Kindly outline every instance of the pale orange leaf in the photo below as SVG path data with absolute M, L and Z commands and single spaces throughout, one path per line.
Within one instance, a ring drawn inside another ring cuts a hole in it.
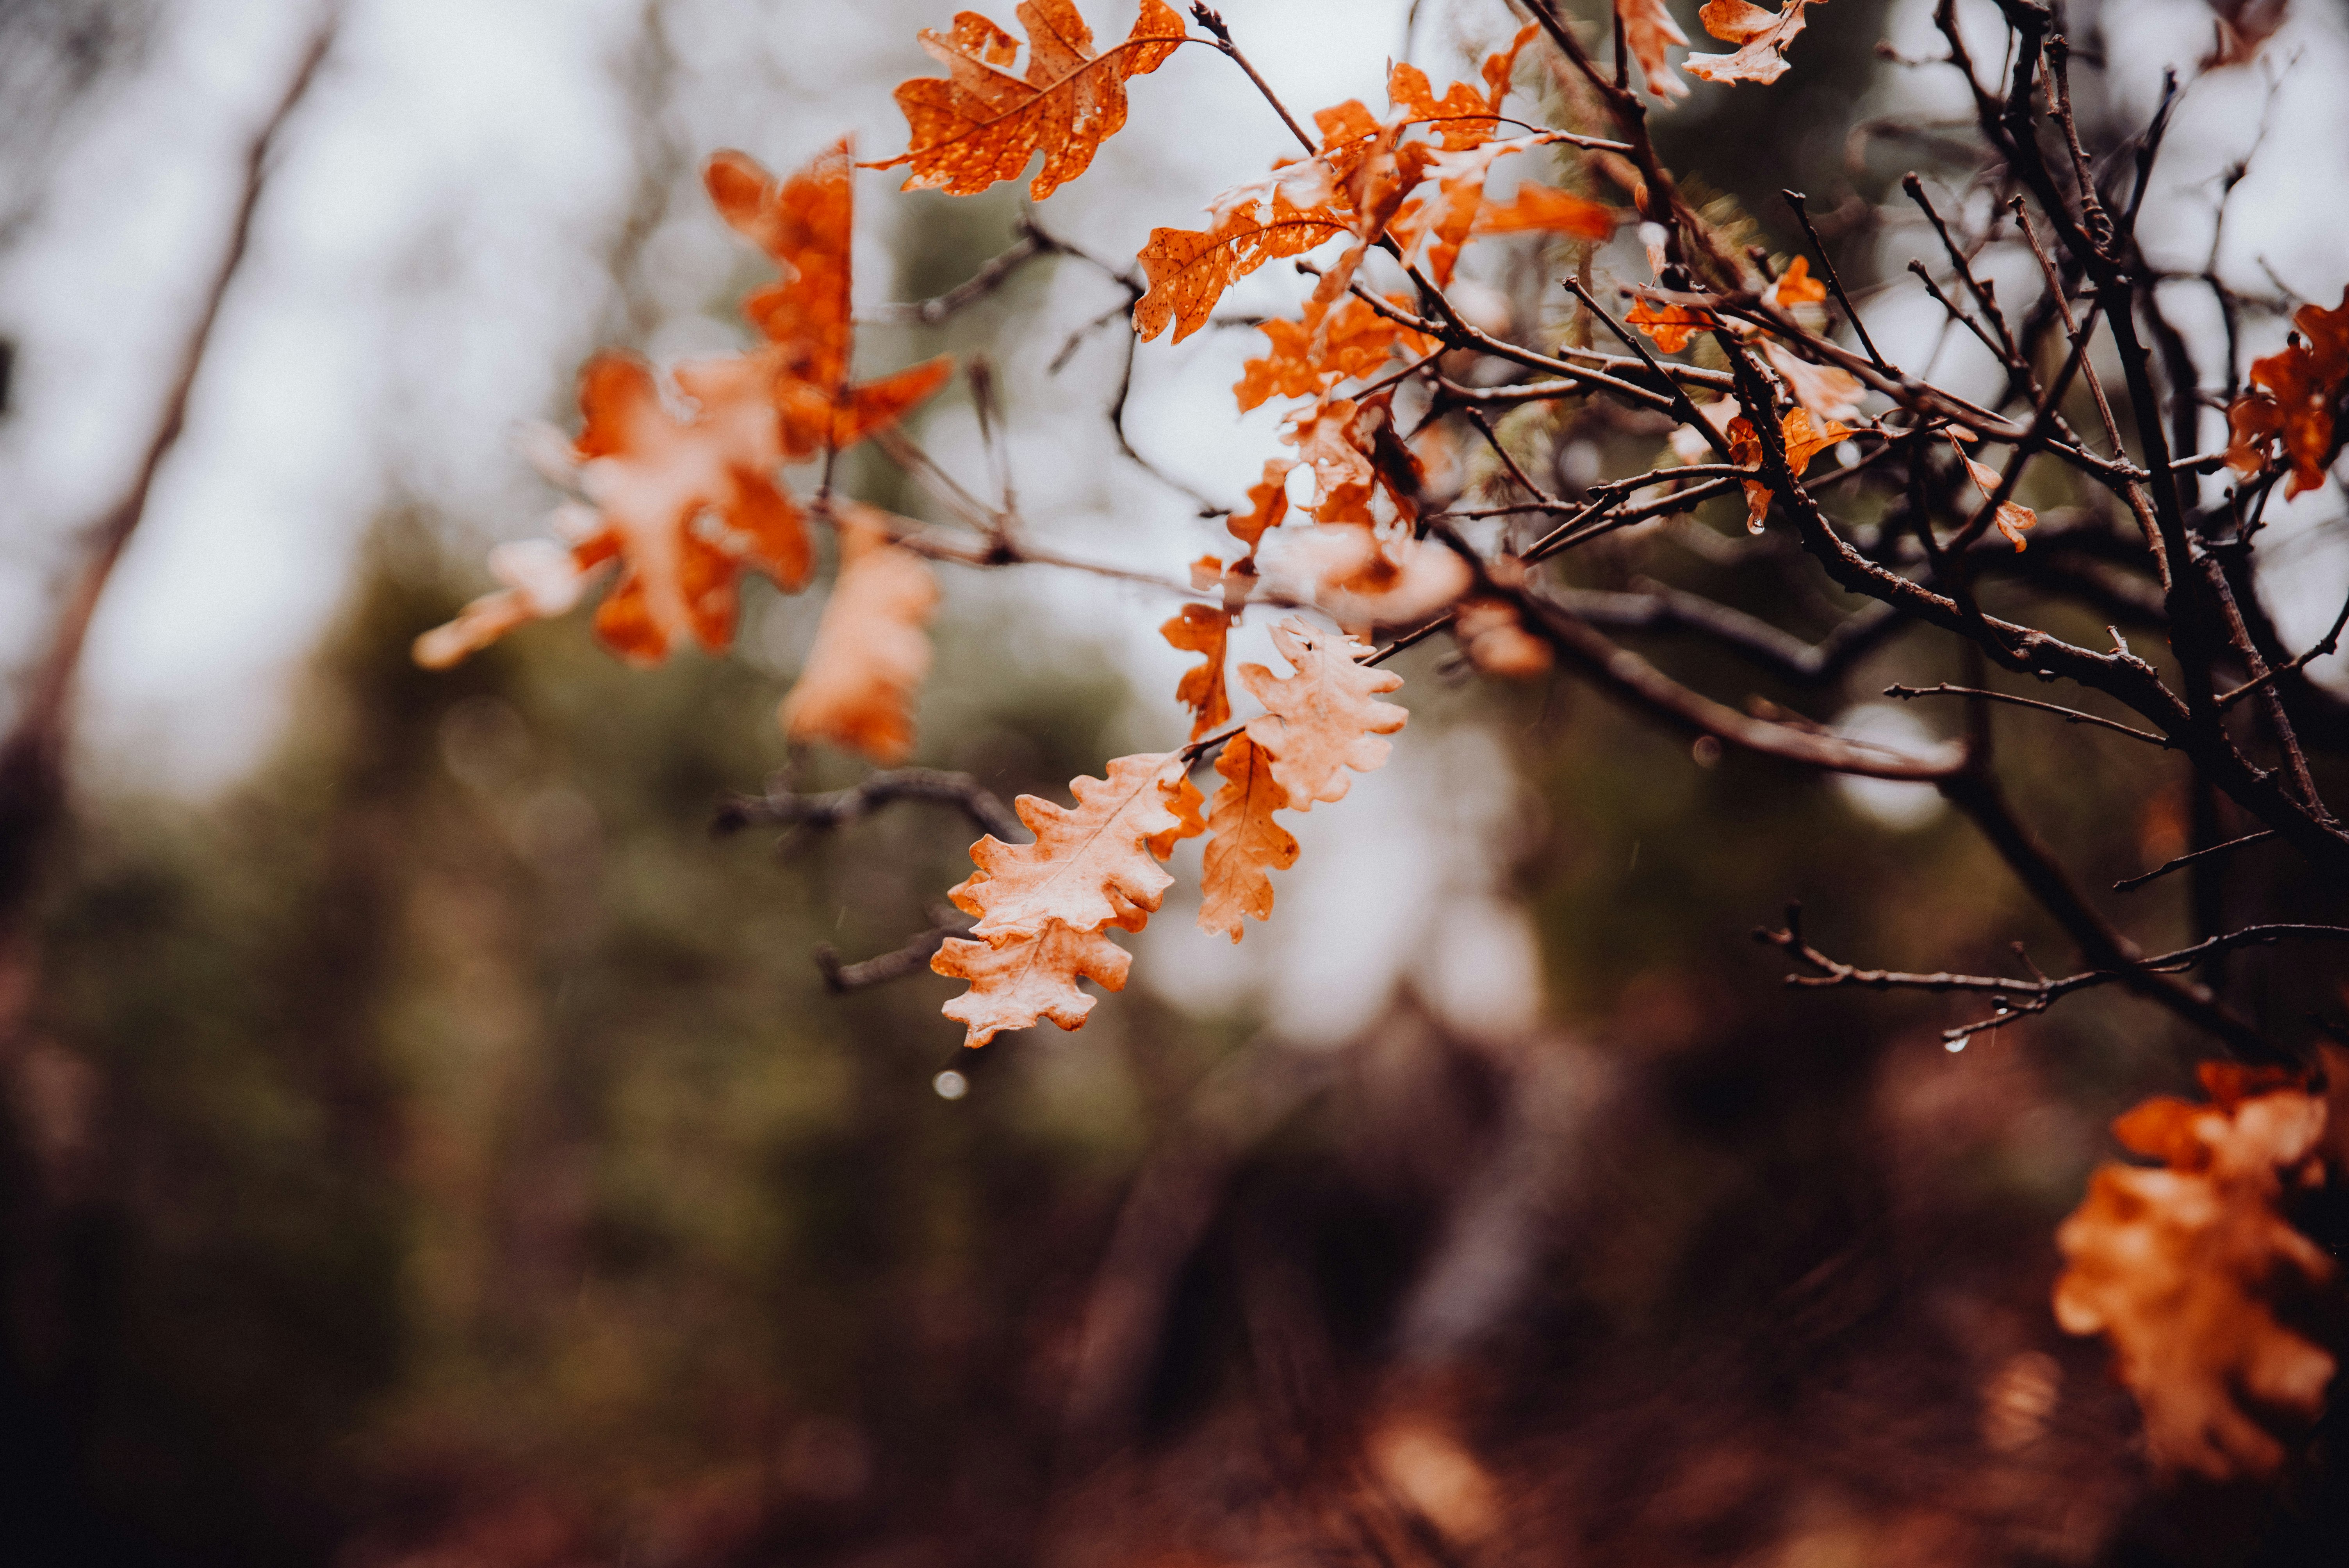
M 780 710 L 781 723 L 793 741 L 821 739 L 861 753 L 882 766 L 895 765 L 911 752 L 913 738 L 912 702 L 933 658 L 926 627 L 939 597 L 933 573 L 924 561 L 895 544 L 879 514 L 854 503 L 838 503 L 841 568 L 808 659 Z
M 1268 711 L 1247 723 L 1247 736 L 1272 757 L 1271 769 L 1296 810 L 1309 810 L 1312 803 L 1342 799 L 1350 785 L 1344 770 L 1369 772 L 1381 766 L 1391 752 L 1391 743 L 1380 738 L 1402 728 L 1409 716 L 1402 707 L 1376 699 L 1403 684 L 1400 676 L 1360 665 L 1374 650 L 1348 637 L 1325 633 L 1293 616 L 1272 628 L 1274 645 L 1294 673 L 1277 678 L 1266 665 L 1241 665 L 1240 682 Z
M 1148 841 L 1179 824 L 1161 782 L 1177 763 L 1172 753 L 1130 756 L 1112 760 L 1106 779 L 1081 776 L 1071 783 L 1077 805 L 1067 809 L 1033 796 L 1020 796 L 1014 808 L 1037 841 L 1025 845 L 1005 844 L 989 834 L 972 846 L 975 873 L 948 892 L 957 906 L 979 918 L 973 934 L 986 940 L 1038 934 L 1053 920 L 1085 932 L 1113 923 L 1139 931 L 1172 881 L 1152 855 Z
M 1064 1030 L 1075 1030 L 1083 1025 L 1097 999 L 1078 988 L 1078 981 L 1089 978 L 1112 993 L 1123 989 L 1132 957 L 1098 930 L 1080 930 L 1054 920 L 1032 934 L 1007 938 L 999 944 L 962 938 L 947 938 L 930 962 L 935 974 L 969 981 L 970 989 L 943 1005 L 942 1014 L 967 1026 L 966 1046 L 984 1047 L 998 1032 L 1025 1028 L 1046 1017 Z
M 1806 7 L 1826 0 L 1785 0 L 1784 10 L 1773 13 L 1742 0 L 1709 0 L 1699 15 L 1708 32 L 1723 41 L 1741 46 L 1733 55 L 1691 54 L 1684 62 L 1691 74 L 1721 84 L 1751 81 L 1765 85 L 1777 79 L 1788 67 L 1784 52 L 1806 26 Z
M 1685 46 L 1689 40 L 1671 16 L 1664 0 L 1615 0 L 1616 12 L 1623 26 L 1625 40 L 1634 59 L 1638 61 L 1645 85 L 1651 94 L 1663 98 L 1685 97 L 1690 89 L 1671 69 L 1666 53 L 1668 46 Z
M 2278 1319 L 2276 1308 L 2331 1281 L 2333 1260 L 2285 1219 L 2281 1205 L 2290 1189 L 2321 1180 L 2317 1147 L 2328 1119 L 2326 1103 L 2296 1085 L 2242 1081 L 2242 1068 L 2204 1072 L 2217 1105 L 2161 1099 L 2140 1105 L 2114 1124 L 2124 1146 L 2166 1161 L 2162 1169 L 2106 1164 L 2092 1175 L 2086 1199 L 2056 1233 L 2067 1266 L 2054 1293 L 2056 1319 L 2070 1333 L 2105 1335 L 2114 1346 L 2117 1372 L 2144 1412 L 2148 1453 L 2163 1470 L 2191 1470 L 2219 1480 L 2274 1476 L 2290 1455 L 2284 1438 L 2298 1438 L 2319 1418 L 2337 1363 L 2333 1354 Z

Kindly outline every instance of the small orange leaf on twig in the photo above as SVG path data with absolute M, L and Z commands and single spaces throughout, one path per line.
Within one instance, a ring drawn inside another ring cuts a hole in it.
M 2035 525 L 2037 519 L 2034 511 L 2010 500 L 2000 503 L 1994 515 L 1994 523 L 2020 553 L 2026 548 L 2024 531 Z M 1997 471 L 1968 456 L 1952 435 L 1951 443 L 1972 482 L 1987 500 L 1997 493 L 2003 479 Z
M 1784 307 L 1790 307 L 1796 304 L 1823 303 L 1827 295 L 1824 282 L 1808 276 L 1807 257 L 1795 256 L 1764 294 L 1764 301 Z
M 2288 498 L 2322 486 L 2336 447 L 2336 429 L 2344 388 L 2349 387 L 2349 289 L 2345 289 L 2341 305 L 2331 310 L 2306 304 L 2294 314 L 2293 324 L 2302 341 L 2252 364 L 2250 389 L 2229 408 L 2232 441 L 2226 458 L 2238 473 L 2249 477 L 2267 466 L 2279 437 L 2292 472 L 2285 488 Z
M 1383 765 L 1392 747 L 1380 737 L 1402 729 L 1408 711 L 1376 698 L 1401 686 L 1402 676 L 1360 665 L 1373 650 L 1349 637 L 1322 632 L 1293 616 L 1271 629 L 1275 646 L 1295 673 L 1277 678 L 1267 666 L 1248 663 L 1239 667 L 1240 682 L 1268 711 L 1247 723 L 1247 736 L 1272 757 L 1271 769 L 1296 810 L 1309 810 L 1313 802 L 1341 800 L 1350 786 L 1344 770 L 1369 772 Z
M 913 166 L 904 188 L 971 195 L 1019 175 L 1040 150 L 1045 161 L 1029 188 L 1037 201 L 1084 171 L 1102 141 L 1123 127 L 1127 114 L 1125 81 L 1162 65 L 1186 35 L 1181 16 L 1163 0 L 1142 0 L 1140 14 L 1126 40 L 1095 55 L 1092 32 L 1071 0 L 1021 0 L 1015 14 L 1029 36 L 1030 58 L 1024 75 L 1011 74 L 1019 43 L 996 24 L 971 11 L 959 13 L 950 34 L 925 28 L 918 36 L 925 49 L 948 69 L 947 77 L 911 78 L 894 94 L 909 124 L 909 151 L 869 167 Z
M 1188 603 L 1161 627 L 1161 635 L 1175 649 L 1201 654 L 1204 662 L 1184 674 L 1176 688 L 1176 700 L 1193 710 L 1195 718 L 1190 738 L 1195 740 L 1226 722 L 1231 715 L 1225 673 L 1226 647 L 1232 621 L 1230 613 L 1219 605 Z
M 936 608 L 939 593 L 930 568 L 913 553 L 894 544 L 877 512 L 854 503 L 837 502 L 842 566 L 807 662 L 780 709 L 781 723 L 793 740 L 822 739 L 859 752 L 884 767 L 901 762 L 913 748 L 912 700 L 931 663 L 931 646 L 924 628 Z
M 1673 304 L 1656 306 L 1640 298 L 1625 315 L 1625 321 L 1652 339 L 1662 353 L 1678 353 L 1684 349 L 1694 332 L 1712 329 L 1719 325 L 1715 317 L 1708 311 Z
M 1854 432 L 1833 420 L 1814 428 L 1808 410 L 1799 407 L 1786 413 L 1781 423 L 1780 437 L 1789 471 L 1798 479 L 1818 454 L 1849 438 Z M 1758 469 L 1763 466 L 1766 455 L 1755 428 L 1748 418 L 1741 415 L 1730 420 L 1726 434 L 1733 455 L 1741 466 Z M 1769 485 L 1749 480 L 1743 484 L 1749 502 L 1749 531 L 1761 532 L 1772 497 Z
M 1243 936 L 1246 918 L 1268 919 L 1275 899 L 1268 871 L 1293 866 L 1299 850 L 1296 839 L 1274 820 L 1273 812 L 1288 805 L 1288 794 L 1272 774 L 1269 756 L 1242 734 L 1229 741 L 1217 758 L 1216 771 L 1223 779 L 1207 811 L 1209 834 L 1203 864 L 1200 930 L 1226 934 L 1237 944 Z

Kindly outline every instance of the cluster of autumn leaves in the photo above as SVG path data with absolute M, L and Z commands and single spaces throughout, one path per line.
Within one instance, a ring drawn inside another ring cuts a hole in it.
M 1417 536 L 1425 466 L 1394 418 L 1396 376 L 1446 348 L 1415 302 L 1356 286 L 1369 251 L 1382 247 L 1431 290 L 1449 284 L 1464 246 L 1481 236 L 1539 232 L 1603 242 L 1627 215 L 1588 197 L 1525 180 L 1502 201 L 1485 191 L 1498 159 L 1566 139 L 1504 114 L 1531 26 L 1441 95 L 1416 66 L 1392 67 L 1383 118 L 1353 99 L 1314 114 L 1318 142 L 1214 202 L 1206 229 L 1155 228 L 1137 258 L 1146 284 L 1133 314 L 1141 338 L 1197 332 L 1228 287 L 1266 263 L 1343 241 L 1296 320 L 1272 320 L 1235 391 L 1241 410 L 1287 399 L 1286 445 L 1226 523 L 1237 551 L 1192 566 L 1200 593 L 1162 628 L 1169 644 L 1201 657 L 1176 691 L 1195 722 L 1180 749 L 1120 758 L 1071 784 L 1071 808 L 1025 796 L 1016 805 L 1033 843 L 980 839 L 953 902 L 975 921 L 932 965 L 969 987 L 943 1007 L 974 1046 L 1043 1019 L 1075 1029 L 1094 1006 L 1081 982 L 1121 989 L 1131 961 L 1107 931 L 1140 931 L 1174 881 L 1164 866 L 1181 840 L 1205 835 L 1200 926 L 1236 940 L 1273 908 L 1272 872 L 1294 864 L 1299 846 L 1275 814 L 1342 799 L 1352 774 L 1381 767 L 1406 716 L 1369 645 L 1291 616 L 1271 631 L 1288 674 L 1243 664 L 1237 682 L 1264 711 L 1234 726 L 1226 649 L 1246 605 L 1264 600 L 1258 553 L 1271 535 L 1325 613 L 1352 630 L 1444 613 L 1471 662 L 1491 675 L 1538 674 L 1550 656 L 1505 599 L 1470 597 L 1471 572 L 1452 550 Z M 786 731 L 891 764 L 908 755 L 937 589 L 903 521 L 831 494 L 832 460 L 933 394 L 950 374 L 941 358 L 861 385 L 851 380 L 852 162 L 844 141 L 780 182 L 738 152 L 712 158 L 705 183 L 722 218 L 776 263 L 780 275 L 742 304 L 759 346 L 660 372 L 634 355 L 599 354 L 580 374 L 581 434 L 550 445 L 547 467 L 576 498 L 555 513 L 555 538 L 500 546 L 490 563 L 502 585 L 417 642 L 419 662 L 445 666 L 526 622 L 570 612 L 601 572 L 617 573 L 594 614 L 596 635 L 623 658 L 652 664 L 686 637 L 714 652 L 730 643 L 745 571 L 797 593 L 814 574 L 812 515 L 833 527 L 839 566 L 812 649 L 781 710 Z M 2293 1315 L 2334 1272 L 2285 1213 L 2335 1157 L 2344 1129 L 2306 1080 L 2210 1068 L 2208 1105 L 2156 1099 L 2116 1125 L 2121 1142 L 2159 1167 L 2106 1166 L 2058 1237 L 2068 1264 L 2056 1300 L 2065 1327 L 2111 1336 L 2161 1463 L 2218 1476 L 2272 1473 L 2286 1453 L 2277 1434 L 2314 1418 L 2335 1363 Z M 1041 162 L 1029 192 L 1040 201 L 1081 172 L 1127 117 L 1126 86 L 1193 39 L 1164 0 L 1144 0 L 1131 34 L 1101 52 L 1071 0 L 1021 0 L 1026 44 L 974 12 L 920 40 L 947 72 L 895 89 L 910 129 L 906 186 L 972 195 Z M 2349 383 L 2349 294 L 2338 310 L 2302 309 L 2292 346 L 2253 366 L 2250 390 L 2230 408 L 2232 464 L 2248 476 L 2286 462 L 2291 494 L 2322 482 Z M 1767 364 L 1791 396 L 1778 443 L 1794 474 L 1856 432 L 1860 382 L 1695 304 L 1644 295 L 1624 319 L 1671 355 L 1701 333 L 1732 335 Z M 1702 21 L 1735 53 L 1686 56 L 1685 68 L 1713 82 L 1773 82 L 1813 0 L 1766 11 L 1740 0 L 1709 0 Z M 1760 434 L 1735 398 L 1717 398 L 1672 440 L 1689 462 L 1722 445 L 1744 469 L 1754 528 L 1770 507 Z M 1661 0 L 1615 0 L 1625 46 L 1660 99 L 1686 94 L 1666 52 L 1687 43 Z M 1774 312 L 1818 311 L 1826 292 L 1796 258 L 1762 295 Z M 805 507 L 778 480 L 785 465 L 823 461 L 826 479 Z M 1993 520 L 2020 550 L 2033 513 L 2006 500 Z M 1958 448 L 1959 461 L 1988 501 L 2002 478 Z M 1211 800 L 1189 779 L 1210 750 L 1219 782 Z

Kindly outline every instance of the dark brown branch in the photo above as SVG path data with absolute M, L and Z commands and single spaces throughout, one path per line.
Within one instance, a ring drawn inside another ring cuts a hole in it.
M 1000 799 L 968 774 L 925 769 L 905 769 L 874 772 L 854 786 L 813 796 L 772 787 L 761 796 L 734 795 L 719 804 L 711 824 L 713 833 L 729 833 L 756 826 L 782 826 L 812 831 L 831 831 L 897 800 L 918 800 L 956 806 L 981 830 L 1007 841 L 1023 841 L 1025 835 L 1016 817 Z
M 2245 846 L 2276 838 L 2274 830 L 2263 830 L 2241 837 L 2178 856 L 2152 870 L 2133 877 L 2123 879 L 2113 884 L 2115 892 L 2133 891 L 2171 872 Z
M 2349 941 L 2349 927 L 2306 924 L 2266 924 L 2236 930 L 2127 966 L 2092 968 L 2058 978 L 2038 975 L 2029 979 L 1947 972 L 1920 973 L 1863 968 L 1836 960 L 1809 944 L 1802 935 L 1799 905 L 1788 905 L 1786 926 L 1780 930 L 1756 929 L 1754 940 L 1777 947 L 1816 973 L 1787 975 L 1789 986 L 1821 989 L 1851 988 L 1991 995 L 1997 1009 L 1992 1017 L 1942 1030 L 1942 1039 L 1955 1044 L 2022 1016 L 2042 1013 L 2066 995 L 2115 984 L 2133 985 L 2147 973 L 2169 976 L 2231 950 L 2290 940 Z M 2271 1050 L 2263 1059 L 2278 1059 Z
M 1818 258 L 1828 286 L 1836 297 L 1860 344 L 1878 368 L 1889 376 L 1898 374 L 1877 347 L 1848 295 L 1831 258 L 1808 213 L 1806 194 L 1787 189 L 1780 193 L 1789 205 L 1811 243 L 1812 251 Z
M 967 916 L 941 923 L 910 939 L 904 946 L 863 961 L 843 964 L 836 949 L 827 944 L 818 945 L 812 955 L 830 992 L 839 994 L 885 984 L 926 969 L 947 938 L 967 935 L 976 921 Z
M 2070 724 L 2102 727 L 2163 748 L 2174 748 L 2178 743 L 2164 736 L 2135 728 L 2098 716 L 2042 701 L 1984 688 L 1941 684 L 1927 688 L 1894 685 L 1885 688 L 1884 696 L 1908 700 L 1921 697 L 1944 696 L 1994 702 L 2051 714 Z

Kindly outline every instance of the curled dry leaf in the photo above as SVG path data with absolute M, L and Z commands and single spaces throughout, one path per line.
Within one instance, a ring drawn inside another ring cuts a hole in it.
M 1775 12 L 1764 10 L 1744 0 L 1708 0 L 1699 16 L 1712 36 L 1740 46 L 1733 55 L 1691 54 L 1684 62 L 1692 74 L 1720 84 L 1751 81 L 1765 85 L 1774 81 L 1788 68 L 1784 53 L 1806 25 L 1806 7 L 1826 0 L 1785 0 L 1785 9 Z
M 2323 1180 L 2318 1145 L 2327 1121 L 2327 1104 L 2286 1076 L 2207 1063 L 2202 1077 L 2215 1104 L 2161 1098 L 2142 1104 L 2114 1123 L 2115 1136 L 2131 1151 L 2164 1161 L 2160 1168 L 2106 1164 L 2093 1173 L 2086 1199 L 2056 1233 L 2067 1266 L 2054 1287 L 2054 1315 L 2068 1333 L 2104 1335 L 2113 1343 L 2118 1374 L 2143 1410 L 2149 1455 L 2163 1470 L 2193 1470 L 2216 1480 L 2271 1477 L 2289 1458 L 2285 1441 L 2316 1421 L 2335 1367 L 2334 1357 L 2278 1319 L 2277 1307 L 2332 1281 L 2333 1263 L 2284 1218 L 2281 1204 L 2289 1191 Z
M 1764 303 L 1784 308 L 1800 304 L 1823 304 L 1826 296 L 1825 282 L 1808 276 L 1807 257 L 1795 256 L 1763 294 Z
M 1203 663 L 1184 674 L 1176 689 L 1176 700 L 1193 710 L 1195 718 L 1190 738 L 1194 741 L 1226 722 L 1231 716 L 1225 672 L 1226 648 L 1234 615 L 1223 606 L 1190 603 L 1161 626 L 1161 635 L 1175 649 L 1203 655 Z
M 1127 114 L 1125 81 L 1161 66 L 1185 36 L 1182 17 L 1163 0 L 1143 0 L 1133 28 L 1123 41 L 1096 55 L 1091 30 L 1071 0 L 1021 0 L 1015 15 L 1028 34 L 1030 58 L 1024 74 L 1012 75 L 1019 43 L 1002 28 L 974 12 L 958 13 L 950 34 L 925 28 L 918 36 L 925 49 L 948 70 L 946 77 L 910 78 L 894 94 L 909 124 L 909 150 L 869 168 L 912 167 L 904 190 L 936 189 L 968 196 L 1019 176 L 1040 150 L 1044 164 L 1029 187 L 1031 199 L 1040 201 L 1085 170 L 1102 141 L 1123 127 Z
M 2249 379 L 2251 387 L 2229 408 L 2229 418 L 2233 438 L 2226 457 L 2237 472 L 2247 477 L 2261 470 L 2272 459 L 2279 437 L 2291 470 L 2285 492 L 2288 498 L 2322 486 L 2334 453 L 2343 394 L 2349 387 L 2349 289 L 2344 289 L 2342 304 L 2331 311 L 2305 304 L 2292 317 L 2300 341 L 2253 364 Z
M 1788 412 L 1781 421 L 1780 436 L 1789 471 L 1798 479 L 1818 454 L 1849 438 L 1854 432 L 1832 420 L 1815 428 L 1807 410 L 1799 407 Z M 1730 419 L 1726 431 L 1732 453 L 1741 466 L 1758 469 L 1763 465 L 1766 454 L 1752 421 L 1741 415 Z M 1749 531 L 1761 532 L 1772 497 L 1770 486 L 1754 480 L 1743 482 L 1749 505 Z
M 921 559 L 895 544 L 879 514 L 854 503 L 837 503 L 842 565 L 808 660 L 780 709 L 781 723 L 792 740 L 823 740 L 859 752 L 883 767 L 900 763 L 913 749 L 913 698 L 930 666 L 932 655 L 926 626 L 939 599 L 934 574 Z
M 2000 503 L 1994 515 L 1994 523 L 2020 553 L 2026 548 L 2024 531 L 2035 525 L 2037 519 L 2034 511 L 2010 500 Z M 1953 437 L 1951 443 L 1972 482 L 1986 500 L 1997 493 L 2002 477 L 1995 470 L 1968 456 Z
M 1350 786 L 1344 770 L 1368 772 L 1381 767 L 1392 747 L 1380 737 L 1401 730 L 1409 717 L 1405 709 L 1376 699 L 1402 685 L 1401 676 L 1360 665 L 1374 650 L 1348 637 L 1323 633 L 1300 618 L 1290 617 L 1271 629 L 1276 648 L 1295 673 L 1277 678 L 1267 666 L 1248 663 L 1239 667 L 1240 682 L 1268 711 L 1247 724 L 1247 738 L 1272 757 L 1271 770 L 1296 810 L 1309 810 L 1313 802 L 1341 800 Z
M 1673 304 L 1655 305 L 1641 298 L 1626 314 L 1624 321 L 1652 339 L 1661 352 L 1678 353 L 1686 348 L 1692 336 L 1698 331 L 1713 329 L 1720 324 L 1709 311 Z
M 981 938 L 1036 934 L 1055 919 L 1081 930 L 1096 930 L 1113 922 L 1135 931 L 1160 903 L 1170 880 L 1147 848 L 1149 840 L 1178 824 L 1161 787 L 1174 754 L 1143 754 L 1112 759 L 1106 779 L 1081 776 L 1071 782 L 1077 806 L 1066 809 L 1035 796 L 1019 796 L 1014 810 L 1037 840 L 1027 845 L 1008 845 L 989 835 L 972 845 L 975 873 L 948 892 L 957 906 L 979 918 L 973 934 Z
M 1517 608 L 1504 599 L 1481 598 L 1464 601 L 1456 610 L 1452 630 L 1474 666 L 1485 675 L 1507 679 L 1532 679 L 1549 671 L 1554 655 L 1548 644 L 1526 631 Z
M 1823 419 L 1857 418 L 1861 412 L 1857 402 L 1865 388 L 1856 377 L 1838 367 L 1820 366 L 1801 358 L 1775 339 L 1764 339 L 1762 352 L 1772 368 L 1784 379 L 1797 403 Z
M 1671 67 L 1666 51 L 1670 46 L 1685 46 L 1689 40 L 1672 18 L 1664 0 L 1615 0 L 1616 14 L 1623 27 L 1625 42 L 1639 65 L 1648 91 L 1661 98 L 1685 97 L 1690 89 Z
M 1296 861 L 1299 848 L 1294 837 L 1274 820 L 1273 812 L 1288 805 L 1288 794 L 1271 771 L 1270 757 L 1244 734 L 1232 738 L 1219 755 L 1215 769 L 1223 780 L 1209 807 L 1206 824 L 1209 834 L 1203 862 L 1201 909 L 1197 923 L 1204 932 L 1226 934 L 1235 944 L 1243 938 L 1246 919 L 1268 920 L 1275 900 L 1268 871 L 1288 869 Z

